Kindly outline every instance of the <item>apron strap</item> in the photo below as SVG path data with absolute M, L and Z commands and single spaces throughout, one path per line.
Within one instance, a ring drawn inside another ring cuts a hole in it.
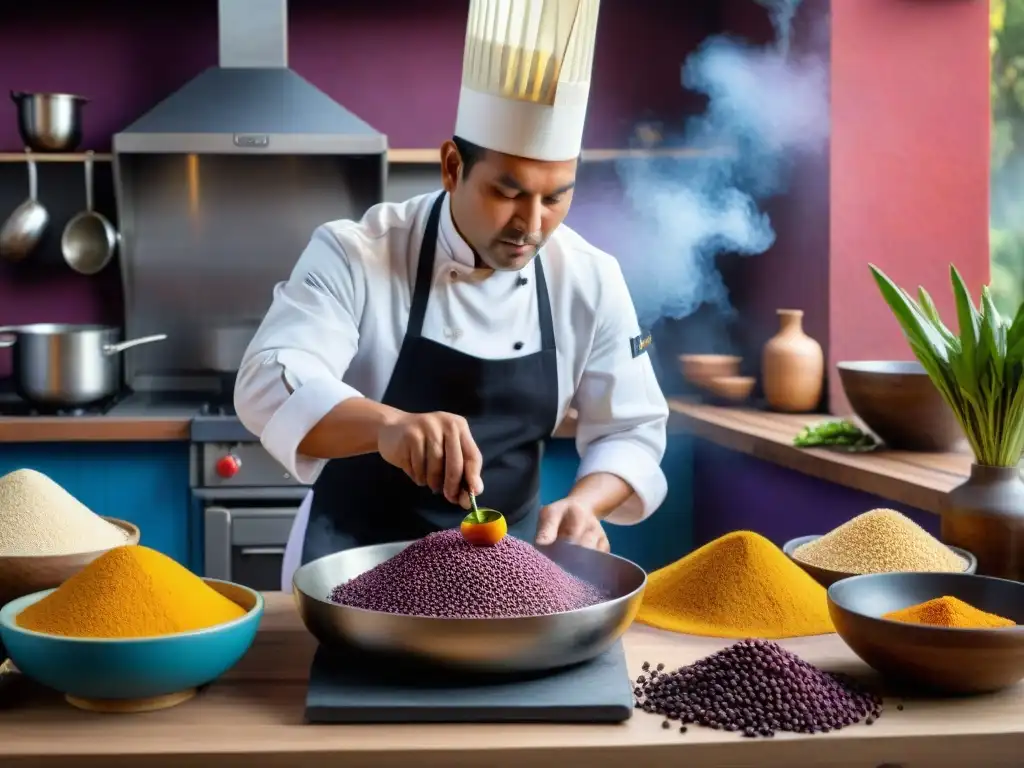
M 550 300 L 540 253 L 534 258 L 539 321 L 541 334 L 541 350 L 555 350 L 556 346 Z
M 433 271 L 442 203 L 446 196 L 446 192 L 442 191 L 431 207 L 419 252 L 417 272 L 411 307 L 406 332 L 406 338 L 417 338 L 421 335 L 433 279 Z

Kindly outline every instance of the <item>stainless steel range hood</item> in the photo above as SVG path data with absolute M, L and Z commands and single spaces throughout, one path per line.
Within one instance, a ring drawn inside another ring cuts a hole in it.
M 287 0 L 219 0 L 219 66 L 211 67 L 150 110 L 112 139 L 115 153 L 232 153 L 361 155 L 387 152 L 387 138 L 288 67 Z

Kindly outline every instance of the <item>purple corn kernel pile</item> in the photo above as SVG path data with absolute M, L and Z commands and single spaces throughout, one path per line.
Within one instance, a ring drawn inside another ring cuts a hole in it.
M 633 689 L 637 708 L 666 717 L 663 727 L 670 727 L 670 721 L 679 721 L 683 733 L 688 723 L 740 733 L 747 737 L 772 736 L 779 731 L 807 734 L 837 730 L 865 720 L 869 726 L 881 715 L 882 699 L 839 675 L 820 670 L 772 642 L 761 640 L 744 640 L 676 671 L 665 671 L 662 663 L 653 670 L 646 661 Z
M 608 599 L 601 590 L 567 572 L 528 543 L 508 535 L 494 546 L 480 547 L 469 544 L 456 529 L 429 534 L 393 557 L 351 580 L 335 587 L 328 598 L 333 602 L 351 607 L 397 614 L 452 618 L 505 618 L 544 615 L 583 608 Z

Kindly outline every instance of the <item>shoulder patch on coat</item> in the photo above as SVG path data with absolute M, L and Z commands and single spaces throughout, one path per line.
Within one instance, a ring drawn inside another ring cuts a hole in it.
M 630 339 L 631 357 L 636 358 L 643 354 L 645 354 L 652 343 L 652 335 L 650 331 L 634 337 Z

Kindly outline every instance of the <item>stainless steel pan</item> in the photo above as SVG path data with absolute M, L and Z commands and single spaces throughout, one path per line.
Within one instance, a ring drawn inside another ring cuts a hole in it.
M 202 338 L 202 351 L 204 366 L 207 370 L 228 374 L 233 374 L 237 372 L 246 350 L 258 330 L 261 320 L 247 319 L 234 322 L 216 323 L 205 332 Z
M 569 572 L 607 591 L 612 596 L 607 601 L 582 609 L 556 614 L 518 618 L 454 619 L 391 614 L 337 605 L 326 599 L 335 585 L 349 580 L 398 554 L 412 541 L 362 547 L 333 554 L 300 566 L 293 576 L 293 595 L 305 627 L 325 646 L 388 654 L 411 663 L 483 673 L 536 672 L 567 666 L 594 658 L 613 644 L 629 628 L 639 608 L 646 585 L 646 574 L 639 566 L 623 558 L 560 541 L 536 548 Z
M 79 406 L 99 401 L 116 394 L 123 386 L 121 353 L 133 347 L 166 339 L 165 333 L 122 342 L 120 328 L 104 325 L 32 324 L 0 328 L 0 347 L 13 347 L 13 372 L 15 391 L 26 400 L 40 405 L 55 406 Z

